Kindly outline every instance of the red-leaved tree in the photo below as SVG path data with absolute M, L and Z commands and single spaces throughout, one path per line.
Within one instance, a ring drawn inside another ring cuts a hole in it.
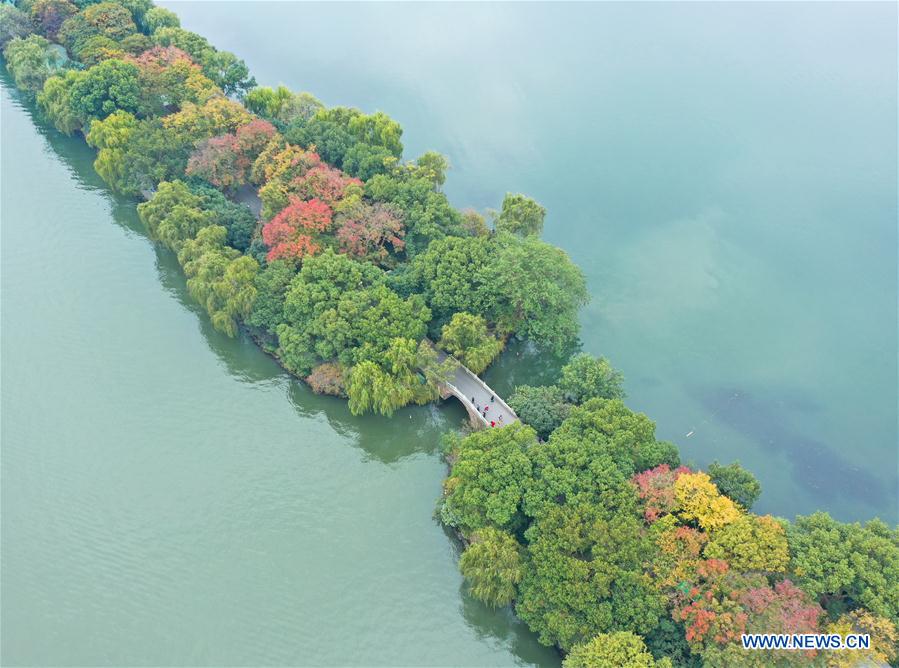
M 401 252 L 405 245 L 403 238 L 405 231 L 400 215 L 388 205 L 377 203 L 359 207 L 352 217 L 347 217 L 340 225 L 336 233 L 341 252 L 382 263 L 389 257 L 390 248 L 395 252 Z
M 314 240 L 316 235 L 327 230 L 332 222 L 331 208 L 319 200 L 302 201 L 297 196 L 291 196 L 288 205 L 262 228 L 263 241 L 270 249 L 266 259 L 270 261 L 281 259 L 298 261 L 307 256 L 316 254 L 320 249 L 320 245 Z
M 680 475 L 691 472 L 689 468 L 682 466 L 672 471 L 668 464 L 663 464 L 651 469 L 647 470 L 633 476 L 631 480 L 637 489 L 637 493 L 643 504 L 645 520 L 651 523 L 673 510 L 675 503 L 674 483 Z
M 362 183 L 359 179 L 350 177 L 339 170 L 322 163 L 313 166 L 291 182 L 290 191 L 304 199 L 318 199 L 332 206 L 344 197 L 349 186 L 354 184 L 361 187 Z

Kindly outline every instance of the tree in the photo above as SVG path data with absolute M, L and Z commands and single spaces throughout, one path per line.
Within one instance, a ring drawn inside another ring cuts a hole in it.
M 358 142 L 346 128 L 336 123 L 322 119 L 317 112 L 311 119 L 307 120 L 300 118 L 295 119 L 285 130 L 285 136 L 290 143 L 305 147 L 318 153 L 324 161 L 335 167 L 342 168 L 346 154 Z
M 468 236 L 479 237 L 485 237 L 489 235 L 489 230 L 486 224 L 484 217 L 472 209 L 467 209 L 462 212 L 462 228 Z
M 609 513 L 624 512 L 636 514 L 637 501 L 635 491 L 627 482 L 627 478 L 619 466 L 607 441 L 600 439 L 585 439 L 563 432 L 565 425 L 573 418 L 569 417 L 547 440 L 529 449 L 528 454 L 534 469 L 533 482 L 525 489 L 523 507 L 528 516 L 538 518 L 560 505 L 583 505 L 589 507 L 605 508 Z
M 430 350 L 429 346 L 418 344 L 412 339 L 401 337 L 394 337 L 390 341 L 379 362 L 369 359 L 362 360 L 351 370 L 347 388 L 350 411 L 355 414 L 373 411 L 389 417 L 396 409 L 411 403 L 424 403 L 437 397 L 436 391 L 419 371 L 423 364 L 422 353 Z
M 388 173 L 392 166 L 396 164 L 397 159 L 387 148 L 379 146 L 371 146 L 362 142 L 357 142 L 346 149 L 343 155 L 341 166 L 347 173 L 364 181 L 368 181 L 376 175 Z
M 101 62 L 85 71 L 83 76 L 73 82 L 70 92 L 72 110 L 85 124 L 92 119 L 103 119 L 116 111 L 123 111 L 137 115 L 141 113 L 141 94 L 138 69 L 134 64 L 116 59 L 109 59 Z
M 797 518 L 787 531 L 791 557 L 790 569 L 799 585 L 834 615 L 860 606 L 899 625 L 899 529 L 892 529 L 876 518 L 863 525 L 856 523 L 848 524 L 835 521 L 827 513 L 819 512 L 811 515 Z
M 89 144 L 99 149 L 98 156 L 94 164 L 96 170 L 112 189 L 123 194 L 138 195 L 141 191 L 154 189 L 159 182 L 180 178 L 183 174 L 187 159 L 187 146 L 183 138 L 168 130 L 159 119 L 146 119 L 139 121 L 131 114 L 121 111 L 112 114 L 105 119 L 92 121 L 87 138 Z
M 748 511 L 761 494 L 761 486 L 755 477 L 748 471 L 740 466 L 739 462 L 734 462 L 726 466 L 722 466 L 716 461 L 709 465 L 708 472 L 712 481 L 721 493 L 735 501 Z
M 95 35 L 84 42 L 83 46 L 78 53 L 79 60 L 86 66 L 91 67 L 104 60 L 111 59 L 123 59 L 126 55 L 125 51 L 120 48 L 118 43 L 107 37 L 100 35 Z
M 32 21 L 36 29 L 51 40 L 56 41 L 59 29 L 66 20 L 77 13 L 77 7 L 67 0 L 35 0 L 31 6 L 30 12 Z
M 212 214 L 215 224 L 223 226 L 228 230 L 227 245 L 245 253 L 250 246 L 256 227 L 257 219 L 247 206 L 233 202 L 225 197 L 220 191 L 208 185 L 194 183 L 189 186 L 192 192 L 200 197 L 202 209 Z
M 285 322 L 277 330 L 282 361 L 290 370 L 306 375 L 318 362 L 337 360 L 346 366 L 358 365 L 361 361 L 369 361 L 386 369 L 392 362 L 388 353 L 396 337 L 417 342 L 423 338 L 431 314 L 419 296 L 404 299 L 385 286 L 384 273 L 372 265 L 358 262 L 327 249 L 320 255 L 304 259 L 302 268 L 287 292 L 284 307 Z M 424 392 L 425 388 L 416 386 L 414 390 Z M 365 373 L 374 374 L 370 368 Z
M 405 247 L 404 237 L 405 231 L 401 218 L 390 206 L 378 203 L 371 205 L 360 201 L 359 205 L 350 211 L 339 216 L 336 236 L 340 250 L 345 253 L 383 265 L 387 264 L 390 257 L 403 251 Z M 345 210 L 338 205 L 338 210 Z
M 186 172 L 187 176 L 198 176 L 220 189 L 233 191 L 246 182 L 246 177 L 252 162 L 240 152 L 236 136 L 232 134 L 226 134 L 221 136 L 210 138 L 201 142 L 188 160 Z
M 161 28 L 180 28 L 180 21 L 175 13 L 167 9 L 160 7 L 154 7 L 146 12 L 144 21 L 147 32 L 151 35 Z
M 74 83 L 82 76 L 80 72 L 70 70 L 61 75 L 52 76 L 45 81 L 42 91 L 38 94 L 37 101 L 53 125 L 61 132 L 70 135 L 81 127 L 81 121 L 72 108 L 71 101 L 71 89 Z M 133 120 L 133 116 L 128 115 Z
M 249 71 L 245 62 L 230 52 L 213 49 L 204 53 L 199 61 L 204 73 L 218 85 L 226 95 L 243 96 L 256 85 L 255 78 L 249 76 Z
M 563 662 L 563 668 L 667 668 L 672 665 L 670 660 L 666 659 L 656 661 L 646 648 L 644 641 L 640 636 L 630 632 L 617 632 L 606 634 L 599 634 L 590 641 L 586 643 L 574 646 Z
M 164 127 L 169 130 L 180 140 L 192 145 L 203 139 L 234 132 L 240 127 L 249 124 L 253 119 L 247 110 L 239 103 L 218 95 L 201 104 L 186 102 L 180 111 L 166 116 L 162 119 Z
M 187 284 L 190 295 L 206 308 L 214 327 L 231 337 L 236 336 L 239 322 L 250 314 L 256 295 L 254 283 L 258 267 L 256 260 L 224 245 L 228 230 L 220 226 L 213 225 L 202 228 L 195 238 L 186 240 L 178 253 L 178 258 L 188 279 Z
M 449 162 L 445 156 L 433 151 L 428 151 L 421 156 L 416 160 L 416 164 L 419 170 L 420 174 L 433 183 L 435 189 L 439 189 L 445 182 L 446 178 L 446 172 L 449 167 Z
M 126 37 L 119 42 L 120 49 L 133 56 L 137 56 L 152 48 L 153 44 L 149 37 L 141 33 L 136 33 Z
M 452 454 L 454 461 L 450 475 L 444 482 L 444 499 L 441 515 L 445 523 L 454 526 L 467 535 L 489 526 L 513 531 L 523 520 L 520 508 L 523 494 L 531 477 L 532 466 L 526 452 L 536 443 L 536 433 L 529 427 L 517 423 L 500 428 L 484 430 L 471 434 L 459 443 L 458 451 Z
M 453 355 L 474 373 L 479 374 L 484 371 L 503 348 L 503 342 L 495 338 L 488 330 L 486 322 L 483 317 L 463 312 L 459 312 L 454 314 L 449 323 L 443 327 L 441 338 L 437 345 Z
M 674 483 L 678 477 L 691 471 L 686 467 L 680 467 L 673 470 L 668 464 L 661 464 L 654 468 L 637 473 L 630 480 L 635 486 L 642 506 L 645 522 L 652 523 L 672 512 L 675 507 L 675 496 Z
M 29 93 L 36 93 L 41 90 L 45 82 L 52 74 L 55 68 L 53 64 L 55 60 L 48 41 L 39 35 L 30 35 L 24 38 L 18 37 L 13 39 L 8 42 L 3 52 L 6 61 L 6 65 L 13 77 L 17 87 Z
M 3 3 L 0 7 L 0 50 L 5 49 L 6 45 L 14 38 L 21 38 L 26 36 L 32 32 L 32 24 L 29 16 L 18 8 L 10 4 Z
M 132 34 L 136 33 L 137 29 L 130 10 L 116 2 L 101 2 L 91 5 L 83 10 L 82 14 L 86 23 L 94 29 L 96 35 L 104 36 L 117 42 Z
M 279 259 L 300 260 L 307 256 L 316 254 L 321 248 L 315 240 L 316 236 L 330 227 L 332 220 L 332 213 L 330 207 L 318 200 L 303 201 L 295 196 L 291 196 L 289 205 L 262 228 L 263 241 L 271 248 L 266 259 L 270 261 Z
M 188 102 L 198 105 L 206 105 L 212 98 L 221 96 L 221 92 L 214 82 L 204 75 L 199 66 L 194 63 L 186 52 L 174 46 L 152 46 L 130 60 L 139 68 L 142 96 L 149 113 L 162 114 L 170 112 L 174 109 L 182 110 Z M 198 138 L 191 138 L 193 143 Z
M 515 412 L 521 420 L 535 429 L 540 437 L 545 440 L 569 415 L 571 408 L 571 404 L 567 403 L 560 389 L 556 386 L 541 386 L 535 387 L 522 385 L 516 387 L 514 392 L 508 400 L 508 404 Z
M 398 158 L 402 155 L 403 147 L 401 142 L 402 128 L 398 123 L 382 112 L 366 115 L 359 113 L 355 110 L 350 110 L 356 114 L 350 114 L 347 126 L 352 135 L 360 141 L 372 146 L 381 146 L 385 148 Z M 332 112 L 339 112 L 339 107 L 331 110 L 322 110 L 317 115 L 322 117 L 330 117 Z
M 654 548 L 651 540 L 645 535 L 638 519 L 629 513 L 617 513 L 610 516 L 601 507 L 577 504 L 553 507 L 524 533 L 529 545 L 530 564 L 520 585 L 516 611 L 544 644 L 555 644 L 567 651 L 601 633 L 623 631 L 644 634 L 655 628 L 664 609 L 662 599 L 643 570 L 643 563 L 647 561 Z
M 655 442 L 655 424 L 643 414 L 635 412 L 627 408 L 621 400 L 609 400 L 596 398 L 572 409 L 568 418 L 554 431 L 553 438 L 567 439 L 594 444 L 603 451 L 609 453 L 618 468 L 625 477 L 629 478 L 638 470 L 636 463 L 646 461 L 646 452 Z
M 625 395 L 622 387 L 623 381 L 623 374 L 612 367 L 608 360 L 602 357 L 597 358 L 587 353 L 580 353 L 573 356 L 562 369 L 561 378 L 558 384 L 568 400 L 576 404 L 580 404 L 590 399 L 598 397 L 606 399 L 623 399 Z
M 250 111 L 271 120 L 278 119 L 282 108 L 293 95 L 287 87 L 280 85 L 275 89 L 266 86 L 262 86 L 255 88 L 246 94 L 245 104 Z
M 410 269 L 410 278 L 416 291 L 422 293 L 439 322 L 448 322 L 454 313 L 462 311 L 473 314 L 486 316 L 494 311 L 494 295 L 490 281 L 484 276 L 485 268 L 490 261 L 490 252 L 488 247 L 480 238 L 448 237 L 430 243 L 425 251 L 413 259 Z
M 786 534 L 783 526 L 770 516 L 743 515 L 735 521 L 725 526 L 712 534 L 712 539 L 705 550 L 705 557 L 726 560 L 738 571 L 762 571 L 776 573 L 786 572 L 789 557 Z
M 323 103 L 310 93 L 306 92 L 299 92 L 297 93 L 292 93 L 282 106 L 278 114 L 278 119 L 288 124 L 296 120 L 309 120 L 319 111 L 324 108 Z
M 469 583 L 472 596 L 494 608 L 509 605 L 515 598 L 518 584 L 523 577 L 524 569 L 521 545 L 508 533 L 490 527 L 486 527 L 473 534 L 471 543 L 460 558 L 460 570 Z
M 859 666 L 892 664 L 899 656 L 899 632 L 896 627 L 890 620 L 874 615 L 865 609 L 858 609 L 840 617 L 837 621 L 829 625 L 826 632 L 839 634 L 845 643 L 847 634 L 868 633 L 871 647 L 867 650 L 858 650 L 850 652 L 834 652 L 828 657 L 829 665 L 833 668 L 853 668 Z
M 312 167 L 293 180 L 291 184 L 291 191 L 303 199 L 319 199 L 332 207 L 345 197 L 348 191 L 355 186 L 357 190 L 362 185 L 360 181 L 344 174 L 339 170 L 321 163 Z
M 257 296 L 251 314 L 248 319 L 248 324 L 274 333 L 278 326 L 284 322 L 284 303 L 286 293 L 291 281 L 295 274 L 290 264 L 284 261 L 275 261 L 270 263 L 261 271 L 257 274 L 256 281 Z
M 146 29 L 146 14 L 153 8 L 153 4 L 152 0 L 109 0 L 120 5 L 129 11 L 135 25 L 144 30 Z
M 522 239 L 506 234 L 496 236 L 492 251 L 495 255 L 492 262 L 485 268 L 486 282 L 495 294 L 497 304 L 495 318 L 501 328 L 545 346 L 559 353 L 574 342 L 579 328 L 576 311 L 588 300 L 585 281 L 581 271 L 562 250 L 533 237 Z
M 461 215 L 451 207 L 445 195 L 434 191 L 432 182 L 418 174 L 417 170 L 374 175 L 366 183 L 366 194 L 374 200 L 391 204 L 403 213 L 407 234 L 407 243 L 413 254 L 423 250 L 431 240 L 444 238 L 445 236 L 458 234 L 461 230 Z
M 139 204 L 137 208 L 138 214 L 153 238 L 161 241 L 172 250 L 178 252 L 184 243 L 197 235 L 202 228 L 213 225 L 213 214 L 202 209 L 200 198 L 189 190 L 186 184 L 180 181 L 160 183 L 157 191 L 149 201 Z M 224 231 L 227 239 L 227 231 L 224 227 L 215 226 Z
M 343 369 L 338 364 L 332 363 L 324 363 L 314 367 L 310 375 L 305 380 L 313 391 L 319 394 L 327 394 L 342 397 L 346 397 L 346 381 Z
M 684 474 L 678 477 L 674 484 L 676 505 L 680 516 L 683 520 L 690 522 L 695 521 L 704 531 L 713 531 L 724 527 L 740 518 L 741 514 L 739 509 L 733 501 L 719 493 L 707 474 L 701 472 Z
M 546 212 L 545 208 L 532 199 L 520 194 L 507 193 L 504 198 L 501 211 L 496 221 L 496 229 L 500 232 L 507 232 L 523 236 L 534 235 L 539 236 L 542 232 Z

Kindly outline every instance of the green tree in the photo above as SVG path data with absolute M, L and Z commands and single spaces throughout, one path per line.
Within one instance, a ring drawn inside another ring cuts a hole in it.
M 142 30 L 146 30 L 146 14 L 153 9 L 153 4 L 152 0 L 108 0 L 124 7 L 130 14 L 134 24 Z
M 215 223 L 224 227 L 228 230 L 227 244 L 232 247 L 245 253 L 250 245 L 257 223 L 256 218 L 247 206 L 233 202 L 224 196 L 222 192 L 211 186 L 204 184 L 190 184 L 191 191 L 199 196 L 202 209 L 212 213 Z
M 740 466 L 739 462 L 734 462 L 726 466 L 722 466 L 716 461 L 709 465 L 707 472 L 721 493 L 738 503 L 746 510 L 750 510 L 761 493 L 761 485 L 752 473 Z
M 85 71 L 83 76 L 73 82 L 70 91 L 72 111 L 86 124 L 90 119 L 103 119 L 116 111 L 125 111 L 139 116 L 141 108 L 141 91 L 139 81 L 139 72 L 136 66 L 131 63 L 115 59 L 109 59 L 101 62 Z
M 490 527 L 486 527 L 472 534 L 471 543 L 462 555 L 459 563 L 462 574 L 469 583 L 472 596 L 493 607 L 502 607 L 510 604 L 515 598 L 518 584 L 522 579 L 525 567 L 522 557 L 523 550 L 514 537 L 507 533 Z
M 11 73 L 18 88 L 29 93 L 36 93 L 41 90 L 46 80 L 53 74 L 55 57 L 50 48 L 50 42 L 39 35 L 31 35 L 23 38 L 17 37 L 10 40 L 3 51 L 7 68 Z
M 251 314 L 248 320 L 248 324 L 262 328 L 272 333 L 276 331 L 277 327 L 284 322 L 284 303 L 287 290 L 294 275 L 294 270 L 289 264 L 283 261 L 275 261 L 270 263 L 261 271 L 257 274 L 256 281 L 257 297 Z
M 642 568 L 654 550 L 653 542 L 643 533 L 642 524 L 634 514 L 621 512 L 607 517 L 608 509 L 591 506 L 566 505 L 553 508 L 524 533 L 529 545 L 530 564 L 520 585 L 516 611 L 544 644 L 555 644 L 567 651 L 601 633 L 623 631 L 644 634 L 656 627 L 664 609 L 662 598 Z
M 57 129 L 65 134 L 70 135 L 81 127 L 81 121 L 72 108 L 71 99 L 71 89 L 75 82 L 82 76 L 81 72 L 69 70 L 62 75 L 52 76 L 45 81 L 42 91 L 38 94 L 37 101 L 49 119 Z
M 349 408 L 354 415 L 370 411 L 389 416 L 397 409 L 410 403 L 424 403 L 437 397 L 435 388 L 430 385 L 425 375 L 420 372 L 430 348 L 409 338 L 395 337 L 390 342 L 379 363 L 366 359 L 351 369 L 346 389 L 349 400 Z
M 175 13 L 167 9 L 160 7 L 154 7 L 147 11 L 145 17 L 144 22 L 147 32 L 151 35 L 161 28 L 180 28 L 180 21 Z
M 601 399 L 591 399 L 581 406 L 573 408 L 569 416 L 555 431 L 550 438 L 550 442 L 557 439 L 582 443 L 587 447 L 596 447 L 598 452 L 608 453 L 624 476 L 628 478 L 637 472 L 636 462 L 645 457 L 645 447 L 655 443 L 655 425 L 646 415 L 632 411 L 626 407 L 622 401 Z
M 647 650 L 644 640 L 640 636 L 630 632 L 617 632 L 605 634 L 599 634 L 587 643 L 574 646 L 563 662 L 563 668 L 668 668 L 672 666 L 670 659 L 655 660 Z
M 508 398 L 508 403 L 522 421 L 534 428 L 541 439 L 546 439 L 568 416 L 572 407 L 566 400 L 560 389 L 556 386 L 540 386 L 534 387 L 526 385 L 516 386 L 514 393 Z
M 367 181 L 376 175 L 387 173 L 396 162 L 396 158 L 387 148 L 379 146 L 371 146 L 362 142 L 357 142 L 348 148 L 343 156 L 342 165 L 343 170 L 350 175 L 358 178 L 363 181 Z
M 439 189 L 445 183 L 446 177 L 446 172 L 449 168 L 449 162 L 446 157 L 441 154 L 434 151 L 427 151 L 415 161 L 420 174 L 432 182 L 435 189 Z
M 504 198 L 501 211 L 496 220 L 496 230 L 502 232 L 507 232 L 523 236 L 534 235 L 538 236 L 542 233 L 546 211 L 539 203 L 532 199 L 520 194 L 507 193 Z
M 25 37 L 32 32 L 32 26 L 30 18 L 27 14 L 11 4 L 4 3 L 0 5 L 0 49 L 4 49 L 12 39 Z
M 876 615 L 889 618 L 893 623 L 899 625 L 899 529 L 891 529 L 877 518 L 864 525 L 841 523 L 831 518 L 827 513 L 818 512 L 808 516 L 799 516 L 787 531 L 791 557 L 790 569 L 797 579 L 798 584 L 834 616 L 849 608 L 864 607 Z
M 255 276 L 258 270 L 258 264 L 255 259 L 242 255 L 234 249 L 224 246 L 228 231 L 220 226 L 212 225 L 200 229 L 195 238 L 186 240 L 178 253 L 178 258 L 188 279 L 187 288 L 192 297 L 205 307 L 215 328 L 232 337 L 236 336 L 239 322 L 248 316 L 255 300 Z
M 623 374 L 613 368 L 609 362 L 603 357 L 596 358 L 586 353 L 580 353 L 573 356 L 562 369 L 561 378 L 558 385 L 570 402 L 580 404 L 592 398 L 617 399 L 623 399 L 625 395 L 622 387 L 623 381 Z
M 479 374 L 484 371 L 500 352 L 503 346 L 503 342 L 495 338 L 488 330 L 486 322 L 483 317 L 463 312 L 455 313 L 450 322 L 443 327 L 441 338 L 437 345 L 453 355 L 474 373 Z
M 445 497 L 441 513 L 444 522 L 468 534 L 488 526 L 514 531 L 523 521 L 520 508 L 523 494 L 530 480 L 532 467 L 527 452 L 536 442 L 536 435 L 530 427 L 516 423 L 505 427 L 483 430 L 472 434 L 461 441 L 456 452 L 451 455 L 454 461 L 450 475 L 444 483 Z
M 407 232 L 406 238 L 408 254 L 413 255 L 424 249 L 431 240 L 443 238 L 448 235 L 456 235 L 462 231 L 462 218 L 458 211 L 452 208 L 444 194 L 434 191 L 433 183 L 419 174 L 415 171 L 402 171 L 390 174 L 376 174 L 366 182 L 366 194 L 374 200 L 392 204 L 403 213 Z
M 201 199 L 191 191 L 186 184 L 180 181 L 161 182 L 157 191 L 149 201 L 139 204 L 137 208 L 139 216 L 153 238 L 162 242 L 172 250 L 178 252 L 184 243 L 197 235 L 200 230 L 215 223 L 213 215 L 201 208 Z M 221 230 L 226 228 L 218 226 Z
M 525 491 L 523 509 L 528 516 L 536 518 L 542 516 L 557 506 L 577 504 L 606 508 L 612 511 L 624 510 L 636 513 L 636 496 L 625 475 L 616 461 L 607 442 L 595 439 L 582 440 L 559 433 L 565 423 L 550 436 L 548 441 L 531 448 L 528 453 L 533 466 L 533 481 Z
M 557 352 L 561 352 L 575 341 L 579 327 L 576 313 L 588 300 L 585 280 L 581 271 L 562 250 L 533 237 L 521 238 L 506 234 L 499 234 L 490 251 L 495 255 L 485 269 L 485 281 L 496 296 L 497 305 L 495 318 L 501 329 L 513 332 Z
M 493 294 L 490 283 L 484 275 L 484 268 L 490 260 L 489 247 L 480 238 L 450 237 L 431 242 L 426 251 L 415 257 L 409 271 L 409 278 L 414 290 L 423 294 L 437 321 L 441 323 L 448 322 L 455 312 L 465 312 L 477 315 L 487 315 L 494 310 Z

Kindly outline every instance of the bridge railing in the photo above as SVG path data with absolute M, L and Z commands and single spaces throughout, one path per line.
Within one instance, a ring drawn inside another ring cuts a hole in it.
M 513 416 L 516 420 L 520 420 L 515 412 L 502 398 L 502 397 L 486 384 L 482 379 L 459 362 L 459 368 L 470 377 L 489 395 L 495 397 L 497 403 L 501 405 L 503 409 Z

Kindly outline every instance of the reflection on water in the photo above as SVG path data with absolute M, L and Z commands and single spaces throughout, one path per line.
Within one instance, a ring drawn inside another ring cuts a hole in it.
M 93 152 L 80 139 L 64 137 L 44 125 L 3 79 L 3 295 L 2 548 L 0 552 L 2 663 L 48 665 L 412 665 L 559 665 L 559 658 L 506 612 L 471 605 L 456 568 L 457 549 L 432 515 L 446 469 L 436 453 L 441 433 L 465 420 L 456 402 L 399 410 L 393 419 L 351 415 L 344 400 L 316 395 L 285 372 L 244 335 L 232 340 L 212 328 L 204 311 L 190 298 L 174 254 L 148 241 L 131 201 L 108 193 L 92 169 Z

